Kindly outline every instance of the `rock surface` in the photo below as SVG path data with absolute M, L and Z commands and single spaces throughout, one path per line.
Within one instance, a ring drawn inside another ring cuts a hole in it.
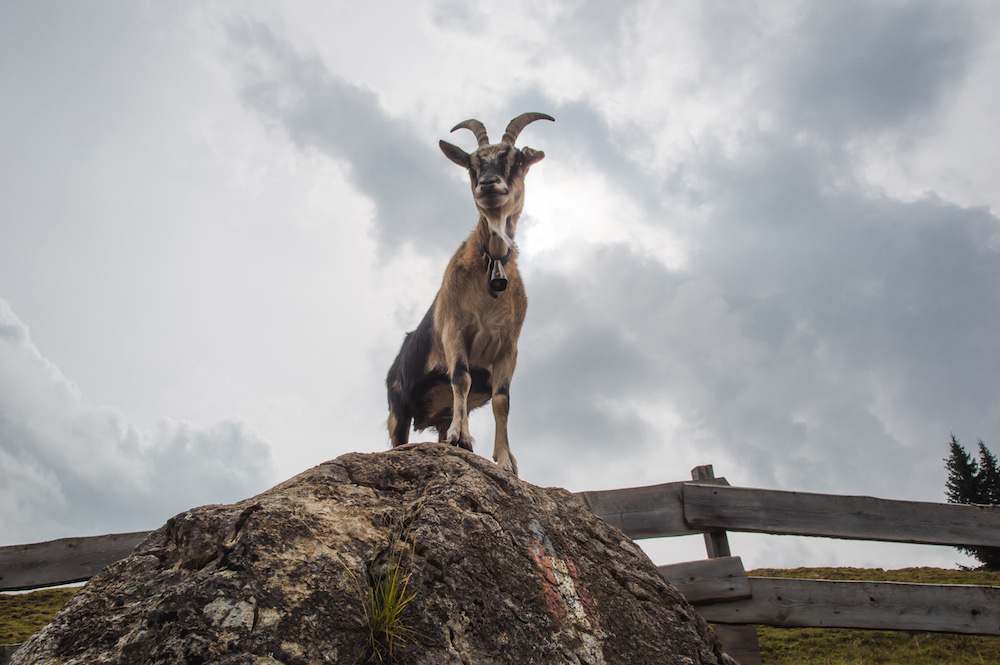
M 568 663 L 586 664 L 731 663 L 710 628 L 662 578 L 644 553 L 619 531 L 603 522 L 566 490 L 540 488 L 519 480 L 479 456 L 442 444 L 413 444 L 382 453 L 347 455 L 315 467 L 258 496 L 233 505 L 200 507 L 177 516 L 135 548 L 131 556 L 103 570 L 46 626 L 25 643 L 12 659 L 15 664 L 179 663 L 262 664 L 362 663 L 374 659 L 366 641 L 372 635 L 364 603 L 371 587 L 398 569 L 413 599 L 402 608 L 405 644 L 396 643 L 391 655 L 380 650 L 383 661 L 417 664 Z

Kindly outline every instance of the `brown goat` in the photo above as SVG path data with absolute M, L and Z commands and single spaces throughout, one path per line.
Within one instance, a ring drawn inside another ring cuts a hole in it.
M 493 459 L 500 467 L 517 475 L 517 463 L 509 448 L 507 429 L 510 384 L 516 363 L 518 338 L 527 310 L 527 296 L 516 264 L 517 254 L 514 237 L 524 200 L 524 179 L 530 166 L 544 158 L 544 153 L 526 147 L 519 149 L 513 144 L 524 127 L 538 119 L 554 120 L 543 113 L 525 113 L 511 120 L 499 144 L 490 144 L 484 125 L 477 120 L 466 120 L 450 130 L 471 129 L 478 141 L 478 149 L 471 154 L 442 140 L 441 149 L 450 160 L 468 170 L 479 218 L 477 226 L 448 263 L 439 292 L 417 329 L 407 334 L 386 379 L 389 408 L 388 427 L 393 448 L 407 443 L 411 422 L 417 431 L 430 427 L 437 429 L 439 439 L 472 451 L 473 441 L 469 431 L 469 412 L 492 399 L 496 430 Z

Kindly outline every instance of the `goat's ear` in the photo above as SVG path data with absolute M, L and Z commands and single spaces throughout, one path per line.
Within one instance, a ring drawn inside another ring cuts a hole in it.
M 526 168 L 537 162 L 542 160 L 545 156 L 545 153 L 539 150 L 535 150 L 525 146 L 521 151 L 524 158 L 524 166 Z
M 458 147 L 442 140 L 439 141 L 439 145 L 446 157 L 460 166 L 467 169 L 470 168 L 470 154 Z

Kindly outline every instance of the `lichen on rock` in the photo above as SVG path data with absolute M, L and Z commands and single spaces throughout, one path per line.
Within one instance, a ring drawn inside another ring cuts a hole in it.
M 105 569 L 88 583 L 60 613 L 15 654 L 12 664 L 155 663 L 285 664 L 352 663 L 374 658 L 367 645 L 372 628 L 365 598 L 392 566 L 402 567 L 409 599 L 398 614 L 406 638 L 395 644 L 391 660 L 413 664 L 572 663 L 587 665 L 646 663 L 730 663 L 711 629 L 661 576 L 639 547 L 565 490 L 531 486 L 473 453 L 441 444 L 412 444 L 381 453 L 350 453 L 309 470 L 256 497 L 233 505 L 200 507 L 178 515 L 136 547 L 131 556 Z

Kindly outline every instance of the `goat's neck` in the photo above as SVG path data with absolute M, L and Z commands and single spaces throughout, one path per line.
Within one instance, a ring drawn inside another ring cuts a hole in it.
M 492 256 L 501 257 L 507 254 L 508 250 L 515 250 L 514 236 L 520 211 L 510 214 L 488 215 L 481 213 L 476 234 L 478 243 L 485 247 Z

